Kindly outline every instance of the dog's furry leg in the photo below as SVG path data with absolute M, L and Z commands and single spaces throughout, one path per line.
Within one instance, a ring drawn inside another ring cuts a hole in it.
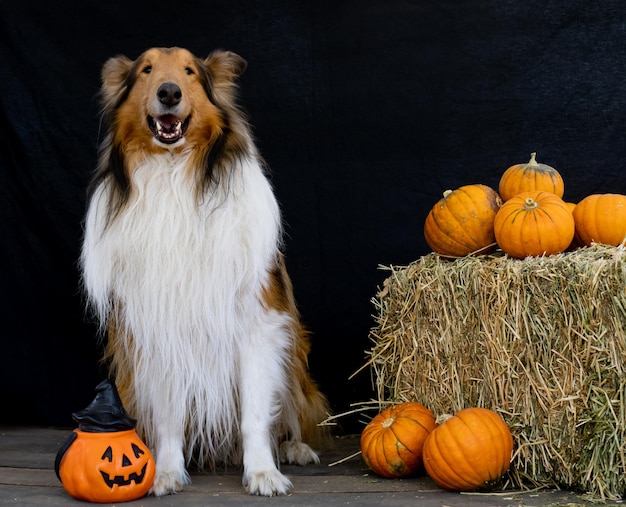
M 330 447 L 330 434 L 326 428 L 318 426 L 330 413 L 326 398 L 322 395 L 308 373 L 307 355 L 309 351 L 308 334 L 299 322 L 295 322 L 292 331 L 294 338 L 288 374 L 290 385 L 289 393 L 283 401 L 281 417 L 281 429 L 287 439 L 280 444 L 280 461 L 292 464 L 303 465 L 311 463 L 319 464 L 320 460 L 312 445 L 318 450 Z
M 289 329 L 291 340 L 291 350 L 288 355 L 287 374 L 289 388 L 282 401 L 279 429 L 281 437 L 286 438 L 280 445 L 280 461 L 292 464 L 303 465 L 320 462 L 319 457 L 312 447 L 318 450 L 325 449 L 331 446 L 330 433 L 327 428 L 318 425 L 330 415 L 330 408 L 326 398 L 320 391 L 309 373 L 308 358 L 310 351 L 310 333 L 303 324 L 294 297 L 292 283 L 287 271 L 284 257 L 279 255 L 272 279 L 274 299 L 271 300 L 274 307 L 288 313 L 291 318 Z
M 286 388 L 286 381 L 284 358 L 289 346 L 289 340 L 286 330 L 286 316 L 282 313 L 270 310 L 258 319 L 260 321 L 250 336 L 247 345 L 240 350 L 241 380 L 240 400 L 241 414 L 241 431 L 243 447 L 243 462 L 244 466 L 243 483 L 250 494 L 269 496 L 277 494 L 286 494 L 292 487 L 292 483 L 277 468 L 273 450 L 274 440 L 272 432 L 276 418 L 280 409 L 279 401 Z
M 118 391 L 125 407 L 138 419 L 138 430 L 155 456 L 156 468 L 156 475 L 150 494 L 161 496 L 181 491 L 184 485 L 191 483 L 186 469 L 183 451 L 185 409 L 180 398 L 167 401 L 162 398 L 163 393 L 167 393 L 168 380 L 165 374 L 158 378 L 151 376 L 142 378 L 131 360 L 133 354 L 128 352 L 124 344 L 129 342 L 133 351 L 134 340 L 122 326 L 118 326 L 118 320 L 114 315 L 109 321 L 107 349 L 104 360 L 109 363 L 111 376 L 115 378 Z
M 148 432 L 152 437 L 152 441 L 156 464 L 156 473 L 154 482 L 151 492 L 154 496 L 161 496 L 176 493 L 182 490 L 183 486 L 191 482 L 186 467 L 184 453 L 184 432 L 186 407 L 184 399 L 172 397 L 168 400 L 163 399 L 164 393 L 168 393 L 167 385 L 172 385 L 172 380 L 164 383 L 154 378 L 149 386 L 144 385 L 143 394 L 143 400 L 150 400 L 149 409 L 140 411 L 144 413 L 151 413 L 149 420 L 150 428 Z
M 190 480 L 187 472 L 185 468 L 185 463 L 182 450 L 183 442 L 178 438 L 166 435 L 166 433 L 157 428 L 158 438 L 158 443 L 156 453 L 156 474 L 154 482 L 150 492 L 157 497 L 166 495 L 176 493 L 182 490 L 184 485 L 189 484 Z
M 186 468 L 183 450 L 184 443 L 183 422 L 178 422 L 172 416 L 176 410 L 171 405 L 162 401 L 153 402 L 153 407 L 150 411 L 153 415 L 153 422 L 146 424 L 146 419 L 138 421 L 138 430 L 145 435 L 144 438 L 154 454 L 156 466 L 156 474 L 150 493 L 157 497 L 176 493 L 182 490 L 183 486 L 191 482 Z M 128 407 L 132 410 L 136 409 L 136 401 L 128 389 L 129 381 L 129 376 L 120 374 L 120 395 Z M 164 391 L 160 384 L 155 391 Z

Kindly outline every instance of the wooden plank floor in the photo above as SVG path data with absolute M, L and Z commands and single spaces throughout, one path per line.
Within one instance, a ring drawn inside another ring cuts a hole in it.
M 426 476 L 397 480 L 382 479 L 366 469 L 360 456 L 345 460 L 358 451 L 358 436 L 348 436 L 336 439 L 334 449 L 321 456 L 321 465 L 303 467 L 282 465 L 282 470 L 294 483 L 294 491 L 289 495 L 270 498 L 249 496 L 243 492 L 240 472 L 192 473 L 192 484 L 179 494 L 160 498 L 148 497 L 123 504 L 130 506 L 165 506 L 234 505 L 240 506 L 257 505 L 325 506 L 354 505 L 366 507 L 383 505 L 432 507 L 513 506 L 561 506 L 574 507 L 599 504 L 586 501 L 573 493 L 551 490 L 533 492 L 507 491 L 489 494 L 463 494 L 441 490 Z M 55 475 L 54 462 L 57 451 L 72 430 L 25 427 L 0 427 L 0 505 L 33 506 L 86 505 L 67 494 Z

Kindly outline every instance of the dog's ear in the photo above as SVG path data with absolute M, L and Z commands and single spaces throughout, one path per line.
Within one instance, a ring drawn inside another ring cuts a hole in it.
M 223 81 L 232 82 L 244 72 L 247 66 L 247 62 L 244 58 L 233 52 L 220 50 L 215 50 L 203 61 L 204 65 L 208 68 L 216 81 Z
M 117 104 L 126 89 L 128 76 L 134 62 L 125 56 L 119 55 L 106 60 L 101 73 L 102 84 L 101 93 L 103 105 L 107 107 L 113 106 Z

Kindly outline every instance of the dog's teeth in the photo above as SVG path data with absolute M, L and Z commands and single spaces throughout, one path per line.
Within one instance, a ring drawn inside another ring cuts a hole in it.
M 154 118 L 154 126 L 153 130 L 156 136 L 165 142 L 170 140 L 171 142 L 184 137 L 183 129 L 183 122 L 179 120 L 172 122 L 168 120 L 163 122 Z

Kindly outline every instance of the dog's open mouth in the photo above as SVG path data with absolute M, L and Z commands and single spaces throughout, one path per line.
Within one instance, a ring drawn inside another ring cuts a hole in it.
M 170 114 L 157 117 L 148 116 L 148 124 L 156 139 L 165 144 L 173 144 L 183 138 L 188 127 L 190 118 L 188 116 L 184 121 L 175 116 Z

